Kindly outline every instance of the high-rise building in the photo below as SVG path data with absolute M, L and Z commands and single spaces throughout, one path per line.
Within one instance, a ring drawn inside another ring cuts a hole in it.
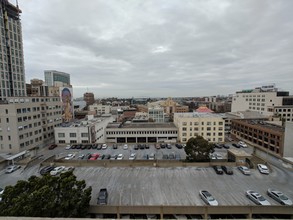
M 7 97 L 20 96 L 25 96 L 26 94 L 25 74 L 24 69 L 23 44 L 22 39 L 22 29 L 19 14 L 22 12 L 19 8 L 9 3 L 8 0 L 0 0 L 0 77 L 0 100 L 7 100 Z
M 45 83 L 47 86 L 64 87 L 71 86 L 70 81 L 70 74 L 54 70 L 45 70 L 44 73 L 45 79 Z

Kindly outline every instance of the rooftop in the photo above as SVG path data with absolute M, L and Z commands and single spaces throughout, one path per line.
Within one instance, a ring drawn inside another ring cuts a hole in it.
M 241 120 L 239 121 L 243 121 L 253 126 L 254 127 L 258 127 L 258 128 L 260 127 L 265 128 L 276 131 L 280 132 L 284 132 L 284 130 L 285 130 L 283 126 L 277 125 L 269 121 L 261 120 L 247 120 L 243 119 L 245 120 Z
M 147 123 L 126 123 L 122 124 L 118 123 L 109 123 L 107 127 L 108 128 L 135 128 L 133 129 L 142 128 L 175 128 L 177 129 L 174 123 L 156 123 L 151 122 Z
M 175 117 L 186 118 L 223 118 L 223 114 L 219 114 L 207 112 L 194 112 L 192 113 L 174 113 L 174 119 Z

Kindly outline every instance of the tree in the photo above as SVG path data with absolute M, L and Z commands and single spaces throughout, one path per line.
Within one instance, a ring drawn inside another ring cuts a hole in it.
M 4 191 L 0 205 L 0 216 L 18 216 L 41 217 L 85 217 L 90 203 L 92 187 L 86 188 L 86 184 L 84 180 L 78 181 L 76 180 L 76 176 L 71 172 L 61 173 L 61 176 L 55 176 L 47 175 L 40 177 L 32 176 L 27 180 L 19 180 L 15 186 L 7 186 Z
M 211 144 L 201 136 L 197 136 L 197 137 L 189 139 L 186 145 L 185 150 L 187 156 L 186 157 L 186 161 L 191 162 L 206 162 L 210 161 L 210 153 L 213 153 L 214 151 L 214 146 L 215 145 Z

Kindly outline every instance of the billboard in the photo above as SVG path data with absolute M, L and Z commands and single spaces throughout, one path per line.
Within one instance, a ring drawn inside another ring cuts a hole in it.
M 66 87 L 60 87 L 60 96 L 62 103 L 62 121 L 64 122 L 68 122 L 72 120 L 73 118 L 74 111 L 73 104 L 73 92 L 72 88 Z

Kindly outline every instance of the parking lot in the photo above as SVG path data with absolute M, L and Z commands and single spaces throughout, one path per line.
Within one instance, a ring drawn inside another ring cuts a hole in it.
M 273 205 L 280 205 L 267 196 L 266 192 L 268 188 L 275 188 L 281 190 L 293 200 L 293 172 L 283 167 L 279 167 L 271 165 L 271 171 L 269 175 L 260 174 L 257 170 L 251 170 L 251 176 L 244 176 L 236 167 L 233 167 L 234 175 L 217 175 L 212 167 L 179 167 L 169 168 L 147 167 L 116 167 L 112 168 L 98 167 L 76 167 L 74 173 L 78 179 L 85 179 L 88 186 L 92 186 L 92 194 L 91 205 L 96 205 L 96 196 L 101 188 L 107 188 L 109 193 L 108 205 L 188 205 L 205 205 L 199 196 L 199 190 L 208 190 L 221 205 L 254 205 L 251 201 L 245 197 L 246 190 L 255 190 L 264 196 Z M 116 149 L 113 149 L 111 146 L 103 150 L 92 149 L 88 150 L 74 149 L 65 150 L 65 146 L 61 146 L 49 151 L 43 153 L 48 154 L 55 154 L 59 157 L 63 157 L 70 153 L 75 153 L 77 158 L 80 154 L 94 153 L 107 154 L 117 154 L 122 153 L 125 155 L 124 159 L 128 160 L 129 155 L 134 151 L 137 155 L 137 159 L 143 158 L 145 154 L 155 153 L 158 160 L 164 154 L 169 154 L 171 153 L 180 154 L 184 159 L 186 155 L 183 149 L 177 149 L 173 144 L 172 149 L 156 149 L 154 145 L 150 145 L 149 149 L 139 150 L 134 150 L 132 145 L 128 145 L 128 149 L 123 149 L 123 144 Z M 19 179 L 27 179 L 32 175 L 39 175 L 40 166 L 37 164 L 25 170 L 22 168 L 10 174 L 0 173 L 0 186 L 14 185 Z M 216 149 L 216 152 L 225 156 L 227 149 Z M 251 149 L 246 150 L 251 152 Z

